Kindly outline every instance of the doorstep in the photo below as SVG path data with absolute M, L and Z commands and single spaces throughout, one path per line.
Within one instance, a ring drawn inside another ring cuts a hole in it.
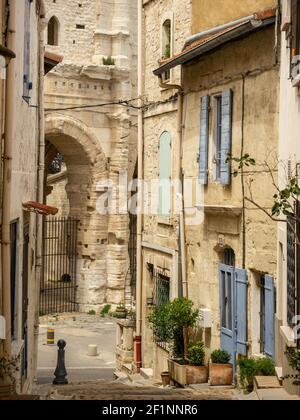
M 286 390 L 284 388 L 280 388 L 276 389 L 272 388 L 273 389 L 258 389 L 256 392 L 259 399 L 259 400 L 264 401 L 288 400 L 296 400 L 300 401 L 300 397 L 299 397 L 295 395 L 288 394 Z
M 189 385 L 188 388 L 195 390 L 212 389 L 229 390 L 233 390 L 236 388 L 232 385 L 228 386 L 212 386 L 208 383 L 204 384 L 199 384 Z
M 282 387 L 277 377 L 275 376 L 270 377 L 266 376 L 256 376 L 254 380 L 254 386 L 255 390 L 266 389 L 277 389 L 282 388 Z

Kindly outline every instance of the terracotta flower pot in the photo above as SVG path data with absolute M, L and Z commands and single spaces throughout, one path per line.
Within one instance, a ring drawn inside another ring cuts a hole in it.
M 210 364 L 209 372 L 210 380 L 210 385 L 213 386 L 228 386 L 232 385 L 233 381 L 233 365 L 231 364 Z
M 171 377 L 169 372 L 165 372 L 161 373 L 161 375 L 162 383 L 164 387 L 169 386 L 171 381 Z
M 194 366 L 188 365 L 187 368 L 187 374 L 186 372 L 187 378 L 187 384 L 191 385 L 196 384 L 203 384 L 208 383 L 209 371 L 208 366 Z

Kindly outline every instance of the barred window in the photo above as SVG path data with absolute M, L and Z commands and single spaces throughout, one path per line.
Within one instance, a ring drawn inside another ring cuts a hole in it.
M 170 302 L 170 278 L 167 271 L 158 269 L 153 269 L 154 291 L 154 305 L 158 307 L 166 305 Z M 168 350 L 168 344 L 164 337 L 164 332 L 157 329 L 154 332 L 154 342 L 160 347 L 165 350 Z
M 295 236 L 295 232 L 294 227 L 295 223 L 293 218 L 289 216 L 288 220 L 287 231 L 287 317 L 288 325 L 292 328 L 294 328 L 294 318 L 296 314 L 296 255 Z

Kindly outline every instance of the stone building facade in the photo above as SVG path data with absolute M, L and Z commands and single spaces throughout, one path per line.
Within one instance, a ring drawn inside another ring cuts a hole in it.
M 247 1 L 230 5 L 226 2 L 186 1 L 144 1 L 145 49 L 147 53 L 145 58 L 144 95 L 150 103 L 144 115 L 144 177 L 146 181 L 163 178 L 175 180 L 180 176 L 186 181 L 184 228 L 175 210 L 178 194 L 175 187 L 162 187 L 167 198 L 158 203 L 158 214 L 146 215 L 143 220 L 143 310 L 142 341 L 143 367 L 153 368 L 155 378 L 167 369 L 168 352 L 154 342 L 151 328 L 147 319 L 152 307 L 147 304 L 152 296 L 154 305 L 158 282 L 167 281 L 170 299 L 183 295 L 189 297 L 201 310 L 209 310 L 211 321 L 209 328 L 202 331 L 208 358 L 211 351 L 221 346 L 231 352 L 232 342 L 227 345 L 222 334 L 222 313 L 231 296 L 224 296 L 224 306 L 220 299 L 224 276 L 233 286 L 236 273 L 243 276 L 243 310 L 244 317 L 242 354 L 255 355 L 267 352 L 261 343 L 265 327 L 260 317 L 264 286 L 270 281 L 273 289 L 276 284 L 276 225 L 261 211 L 243 200 L 241 177 L 231 178 L 230 173 L 224 182 L 217 177 L 216 138 L 215 126 L 217 96 L 231 106 L 232 155 L 239 157 L 242 150 L 260 161 L 276 155 L 278 143 L 278 102 L 279 72 L 278 59 L 273 47 L 276 42 L 275 23 L 275 8 L 262 15 L 254 14 L 276 6 L 274 1 Z M 246 187 L 250 182 L 254 197 L 261 207 L 271 210 L 272 199 L 267 199 L 264 192 L 272 189 L 271 179 L 257 168 L 243 178 Z M 185 60 L 185 55 L 211 40 L 219 40 L 218 46 Z M 242 39 L 238 36 L 223 46 L 223 36 L 231 36 L 239 25 L 249 28 Z M 171 21 L 170 48 L 164 53 L 164 32 L 166 19 Z M 201 115 L 201 98 L 208 98 L 207 113 Z M 208 149 L 201 149 L 201 129 L 206 136 Z M 183 230 L 184 234 L 186 257 L 180 245 Z M 181 94 L 183 98 L 182 119 L 179 102 Z M 208 166 L 202 171 L 203 153 Z M 183 257 L 186 264 L 186 271 L 179 262 Z M 191 214 L 197 215 L 199 219 L 194 220 Z M 204 126 L 206 118 L 210 125 Z M 260 30 L 254 30 L 256 23 Z M 206 182 L 200 180 L 203 174 Z
M 59 0 L 46 0 L 46 11 L 47 27 L 45 37 L 50 51 L 63 56 L 63 62 L 46 78 L 45 91 L 46 123 L 45 134 L 47 143 L 46 158 L 46 175 L 54 156 L 58 153 L 62 154 L 65 164 L 65 172 L 53 177 L 48 178 L 47 193 L 47 203 L 55 205 L 60 208 L 60 216 L 73 216 L 79 219 L 78 244 L 78 260 L 77 264 L 78 282 L 77 300 L 82 310 L 98 309 L 104 303 L 117 304 L 125 299 L 125 284 L 130 280 L 130 267 L 128 251 L 129 231 L 129 222 L 125 200 L 117 195 L 112 198 L 112 204 L 116 204 L 115 209 L 108 214 L 100 208 L 105 195 L 119 184 L 120 175 L 126 174 L 128 182 L 133 178 L 136 162 L 136 123 L 135 110 L 127 106 L 118 105 L 118 101 L 135 99 L 136 93 L 136 4 L 130 0 L 83 0 L 79 2 Z
M 299 164 L 300 160 L 299 147 L 299 126 L 300 122 L 299 107 L 299 61 L 300 49 L 296 39 L 292 39 L 295 33 L 300 30 L 299 11 L 299 3 L 294 1 L 284 0 L 281 3 L 282 16 L 281 25 L 281 62 L 280 95 L 279 153 L 278 159 L 279 163 L 278 184 L 281 189 L 286 188 L 292 178 L 299 177 Z M 288 348 L 299 349 L 300 342 L 295 333 L 299 334 L 299 317 L 300 311 L 299 296 L 300 290 L 299 255 L 299 245 L 295 246 L 295 237 L 286 223 L 279 223 L 278 228 L 278 283 L 276 325 L 276 365 L 282 368 L 283 375 L 295 374 L 290 367 L 286 352 Z M 294 379 L 284 381 L 284 385 L 290 393 L 300 394 L 299 386 L 293 386 Z
M 44 11 L 43 2 L 38 0 L 12 0 L 11 2 L 0 1 L 1 17 L 1 55 L 4 54 L 6 67 L 1 66 L 1 108 L 0 113 L 2 142 L 1 143 L 1 272 L 0 281 L 0 354 L 1 363 L 0 386 L 0 394 L 8 394 L 11 390 L 9 385 L 15 385 L 13 390 L 22 393 L 29 393 L 34 380 L 36 363 L 36 342 L 38 327 L 36 322 L 38 310 L 39 255 L 38 241 L 39 231 L 38 226 L 42 216 L 37 216 L 36 212 L 40 194 L 39 183 L 40 148 L 41 144 L 40 134 L 43 130 L 44 120 L 42 111 L 43 107 L 44 51 L 43 35 Z M 8 368 L 7 361 L 13 364 L 13 368 Z

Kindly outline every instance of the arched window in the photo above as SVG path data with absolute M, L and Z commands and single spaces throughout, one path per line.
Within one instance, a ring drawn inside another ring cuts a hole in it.
M 59 45 L 59 23 L 58 19 L 54 16 L 49 20 L 48 27 L 48 39 L 47 41 L 48 45 L 57 46 Z
M 231 248 L 227 248 L 224 250 L 223 257 L 223 263 L 228 266 L 235 267 L 235 253 L 233 249 Z
M 172 147 L 171 136 L 169 132 L 165 132 L 160 136 L 159 151 L 159 215 L 163 217 L 169 217 L 171 213 L 171 186 L 172 164 Z
M 162 31 L 162 58 L 166 59 L 171 57 L 171 40 L 172 36 L 171 25 L 171 21 L 172 20 L 168 19 L 164 21 Z

